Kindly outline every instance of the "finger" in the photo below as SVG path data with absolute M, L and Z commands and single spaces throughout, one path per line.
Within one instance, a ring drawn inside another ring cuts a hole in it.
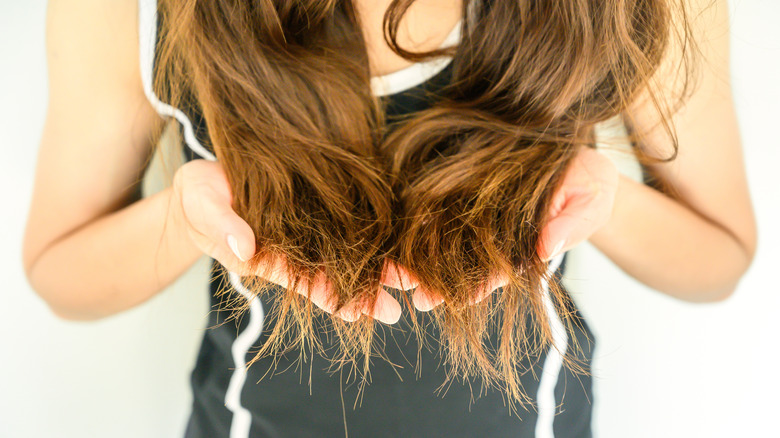
M 316 306 L 326 312 L 339 317 L 349 322 L 353 322 L 359 319 L 363 313 L 356 303 L 349 303 L 336 311 L 335 295 L 331 284 L 328 280 L 324 272 L 320 272 L 310 284 L 307 279 L 301 279 L 296 288 L 295 292 L 305 297 L 309 300 Z M 263 269 L 262 278 L 273 282 L 287 289 L 290 289 L 290 282 L 285 269 L 286 265 L 282 258 L 276 258 L 274 262 L 268 262 Z
M 346 321 L 351 322 L 357 321 L 364 313 L 358 307 L 356 303 L 350 303 L 341 308 L 339 311 L 334 313 L 334 315 L 340 317 Z
M 491 295 L 494 291 L 500 287 L 506 286 L 509 282 L 506 276 L 500 275 L 502 276 L 495 276 L 490 280 L 486 283 L 483 283 L 483 287 L 478 290 L 476 294 L 470 299 L 470 304 L 473 305 L 478 303 L 482 301 Z
M 364 310 L 364 313 L 378 320 L 387 324 L 395 324 L 400 318 L 402 309 L 397 300 L 382 287 L 378 294 L 376 302 L 372 310 Z
M 189 183 L 200 184 L 205 184 L 213 189 L 229 203 L 232 201 L 232 192 L 227 174 L 220 162 L 201 159 L 196 159 L 184 164 L 180 170 L 187 174 L 185 178 Z
M 444 298 L 437 294 L 433 294 L 424 289 L 420 286 L 418 286 L 412 297 L 412 300 L 415 306 L 418 310 L 427 312 L 431 310 L 444 302 Z
M 334 296 L 331 283 L 326 278 L 324 272 L 320 272 L 315 278 L 314 282 L 310 284 L 303 280 L 302 283 L 295 291 L 308 298 L 314 304 L 321 309 L 329 313 L 334 313 L 335 309 Z M 345 319 L 353 317 L 355 312 L 349 309 L 342 309 L 344 312 L 337 315 Z M 355 321 L 361 314 L 358 310 L 357 316 L 350 320 Z
M 223 225 L 224 235 L 224 242 L 237 262 L 244 263 L 255 255 L 256 250 L 256 246 L 254 234 L 252 230 L 248 224 L 236 216 L 229 216 Z
M 381 279 L 381 283 L 395 289 L 407 290 L 415 288 L 419 283 L 415 277 L 404 268 L 391 261 L 386 259 L 384 265 L 383 273 Z
M 378 295 L 374 308 L 370 311 L 363 309 L 356 303 L 350 303 L 335 312 L 334 292 L 331 284 L 327 279 L 324 272 L 320 272 L 310 285 L 304 278 L 298 286 L 296 292 L 306 297 L 315 305 L 321 309 L 350 322 L 357 321 L 364 313 L 387 324 L 395 324 L 400 318 L 401 310 L 400 303 L 382 288 Z M 268 261 L 264 266 L 262 277 L 289 289 L 290 283 L 285 270 L 286 266 L 283 259 L 278 258 L 273 262 Z
M 269 254 L 257 261 L 257 269 L 250 274 L 264 279 L 279 285 L 286 289 L 291 289 L 292 284 L 288 276 L 286 258 L 281 255 L 275 255 Z M 307 279 L 303 278 L 296 286 L 296 292 L 306 296 L 308 293 L 307 289 L 308 285 Z M 312 290 L 316 288 L 315 283 L 323 281 L 318 276 L 312 286 Z
M 335 309 L 336 305 L 334 299 L 335 295 L 331 284 L 327 279 L 323 271 L 315 279 L 311 286 L 305 284 L 297 289 L 298 293 L 305 296 L 314 304 L 321 309 L 325 311 L 341 318 L 349 322 L 357 321 L 364 313 L 357 303 L 348 303 L 337 311 Z

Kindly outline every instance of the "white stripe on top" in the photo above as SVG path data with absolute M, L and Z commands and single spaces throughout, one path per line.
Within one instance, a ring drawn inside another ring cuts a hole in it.
M 211 161 L 216 161 L 216 157 L 199 143 L 195 135 L 192 123 L 189 119 L 181 110 L 163 102 L 155 95 L 153 88 L 153 73 L 157 32 L 157 0 L 139 0 L 139 36 L 141 77 L 145 93 L 147 98 L 158 113 L 163 116 L 173 117 L 183 126 L 184 139 L 189 148 L 201 157 Z
M 380 96 L 394 94 L 421 84 L 434 76 L 443 70 L 452 61 L 452 57 L 441 57 L 432 60 L 416 63 L 396 72 L 381 76 L 371 77 L 371 86 L 373 94 Z M 461 37 L 461 28 L 463 21 L 462 18 L 450 32 L 439 48 L 444 48 L 456 45 L 459 41 Z
M 244 287 L 239 276 L 232 272 L 228 272 L 231 286 L 249 301 L 249 323 L 246 329 L 237 336 L 230 348 L 235 367 L 225 393 L 225 405 L 233 414 L 230 430 L 230 438 L 248 438 L 251 426 L 251 413 L 241 403 L 241 393 L 247 377 L 246 355 L 253 344 L 261 336 L 264 320 L 264 311 L 258 298 Z M 194 134 L 193 125 L 187 116 L 180 110 L 160 101 L 154 92 L 152 86 L 154 67 L 157 26 L 157 0 L 139 0 L 139 41 L 141 74 L 145 95 L 158 113 L 163 116 L 174 117 L 184 128 L 184 140 L 187 146 L 202 158 L 216 162 L 216 157 L 200 144 Z
M 566 352 L 568 343 L 568 336 L 561 320 L 555 309 L 550 296 L 549 285 L 547 281 L 543 279 L 543 291 L 545 303 L 545 309 L 548 317 L 553 338 L 553 343 L 550 347 L 544 363 L 537 394 L 537 410 L 538 416 L 535 431 L 536 438 L 554 438 L 554 417 L 557 404 L 555 396 L 555 391 L 563 361 L 563 356 Z M 549 275 L 553 276 L 563 260 L 565 253 L 552 260 L 548 270 Z
M 262 333 L 264 318 L 264 311 L 258 298 L 242 284 L 240 276 L 229 271 L 229 279 L 232 287 L 242 295 L 250 304 L 250 319 L 247 327 L 234 341 L 231 348 L 235 368 L 230 380 L 225 397 L 225 406 L 233 412 L 230 434 L 230 438 L 242 438 L 249 437 L 252 416 L 248 410 L 241 405 L 240 396 L 245 383 L 247 374 L 246 359 L 247 352 Z
M 201 157 L 214 161 L 215 157 L 197 141 L 191 121 L 180 110 L 160 101 L 153 91 L 153 69 L 154 65 L 158 15 L 157 10 L 157 0 L 139 0 L 140 59 L 141 69 L 141 76 L 146 96 L 158 113 L 164 116 L 175 117 L 183 126 L 186 143 Z M 418 85 L 433 77 L 440 72 L 452 61 L 452 57 L 441 57 L 432 60 L 416 63 L 396 72 L 381 76 L 372 77 L 370 83 L 373 94 L 383 96 L 400 92 Z M 439 47 L 443 48 L 454 46 L 460 41 L 463 20 L 459 20 Z

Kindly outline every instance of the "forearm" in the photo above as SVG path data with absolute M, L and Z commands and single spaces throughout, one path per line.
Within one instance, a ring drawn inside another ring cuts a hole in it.
M 658 191 L 621 175 L 612 216 L 609 222 L 588 240 L 627 273 L 648 286 L 683 300 L 699 302 L 720 300 L 729 296 L 750 264 L 752 256 L 735 237 L 719 226 L 700 216 L 690 209 Z
M 70 319 L 91 320 L 114 314 L 133 307 L 151 298 L 181 275 L 203 254 L 191 241 L 182 222 L 181 209 L 171 206 L 173 189 L 168 188 L 158 193 L 98 219 L 59 240 L 41 254 L 27 273 L 31 284 L 57 315 Z

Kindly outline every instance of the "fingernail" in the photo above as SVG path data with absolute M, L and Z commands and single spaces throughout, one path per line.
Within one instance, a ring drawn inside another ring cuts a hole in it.
M 354 322 L 358 320 L 361 316 L 363 312 L 356 311 L 353 309 L 348 310 L 345 308 L 335 314 L 347 322 Z
M 402 290 L 410 290 L 415 288 L 419 286 L 419 283 L 412 281 L 407 278 L 406 281 L 402 281 Z
M 426 312 L 430 311 L 436 307 L 444 301 L 444 299 L 440 297 L 432 298 L 428 293 L 418 289 L 413 296 L 413 301 L 416 308 L 421 311 Z
M 230 235 L 227 235 L 227 241 L 228 245 L 236 257 L 240 259 L 243 262 L 247 261 L 241 256 L 241 255 L 238 249 L 238 244 L 236 238 L 232 235 L 228 234 Z
M 548 257 L 547 261 L 551 260 L 558 256 L 562 250 L 565 244 L 565 241 L 560 241 L 555 247 L 552 251 L 550 256 Z
M 380 313 L 375 315 L 375 318 L 384 323 L 390 325 L 397 323 L 400 319 L 401 315 L 400 311 L 395 314 L 388 314 Z
M 470 304 L 473 305 L 478 303 L 484 300 L 490 296 L 493 292 L 499 288 L 506 286 L 509 282 L 506 276 L 501 275 L 492 279 L 486 284 L 484 289 L 480 291 L 479 295 L 470 297 Z

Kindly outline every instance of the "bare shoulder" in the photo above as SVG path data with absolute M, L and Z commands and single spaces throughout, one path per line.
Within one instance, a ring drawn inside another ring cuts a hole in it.
M 114 129 L 131 130 L 135 136 L 147 135 L 157 115 L 145 97 L 141 75 L 139 44 L 139 0 L 50 0 L 47 13 L 46 35 L 49 87 L 49 109 L 46 122 L 56 123 L 60 121 L 93 127 L 100 120 L 105 127 L 114 122 Z
M 109 87 L 115 84 L 125 84 L 130 92 L 141 92 L 138 50 L 138 0 L 50 0 L 47 15 L 47 45 L 49 56 L 50 68 L 56 69 L 53 79 L 59 79 L 73 81 L 82 81 L 91 88 Z
M 49 155 L 66 155 L 64 163 L 71 164 L 61 172 L 77 170 L 88 174 L 98 158 L 103 164 L 115 161 L 118 166 L 108 178 L 126 183 L 131 177 L 136 177 L 152 147 L 152 135 L 161 126 L 162 120 L 146 98 L 141 75 L 139 44 L 139 0 L 50 0 L 47 13 L 47 48 L 49 99 L 39 160 L 46 160 Z
M 688 131 L 695 120 L 703 121 L 715 110 L 730 111 L 733 107 L 729 74 L 730 50 L 728 5 L 726 0 L 675 0 L 670 2 L 672 9 L 672 22 L 670 39 L 662 62 L 651 80 L 651 88 L 664 111 L 673 111 L 671 122 L 677 130 Z M 660 124 L 660 116 L 651 96 L 647 93 L 640 96 L 629 111 L 641 132 L 650 133 L 641 147 L 653 157 L 669 157 L 674 151 L 672 142 Z M 684 96 L 683 106 L 679 106 L 680 96 Z

